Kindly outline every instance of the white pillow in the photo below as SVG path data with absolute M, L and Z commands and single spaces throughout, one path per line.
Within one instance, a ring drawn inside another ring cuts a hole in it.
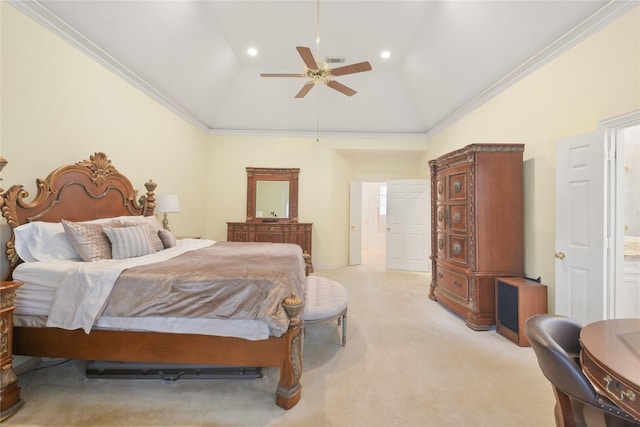
M 123 259 L 151 254 L 156 252 L 151 243 L 149 237 L 148 224 L 140 224 L 140 225 L 118 228 L 105 228 L 104 231 L 111 243 L 111 253 L 113 259 Z
M 14 229 L 15 239 L 15 248 L 18 255 L 24 262 L 30 262 L 60 260 L 81 260 L 81 257 L 68 240 L 63 227 L 62 223 L 55 223 L 39 221 L 34 221 L 19 226 Z

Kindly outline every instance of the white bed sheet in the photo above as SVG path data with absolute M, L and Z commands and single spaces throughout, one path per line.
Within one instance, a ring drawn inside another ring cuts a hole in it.
M 99 316 L 92 327 L 103 329 L 132 330 L 179 333 L 188 333 L 221 336 L 227 336 L 255 340 L 265 339 L 269 337 L 269 326 L 260 320 L 183 318 L 173 317 L 121 317 Z M 15 307 L 15 317 L 26 319 L 30 316 L 49 316 L 58 287 L 69 267 L 83 261 L 48 261 L 46 262 L 29 262 L 20 264 L 13 273 L 13 279 L 25 283 L 16 290 Z M 201 240 L 196 246 L 202 246 Z

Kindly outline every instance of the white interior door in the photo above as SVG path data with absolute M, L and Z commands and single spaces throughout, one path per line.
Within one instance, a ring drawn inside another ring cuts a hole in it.
M 386 254 L 386 268 L 413 271 L 429 271 L 430 265 L 428 258 L 430 247 L 430 211 L 429 207 L 430 199 L 430 188 L 427 180 L 395 180 L 387 182 L 387 213 Z
M 556 168 L 556 225 L 555 312 L 572 318 L 582 325 L 605 318 L 605 264 L 606 260 L 605 235 L 605 165 L 606 165 L 604 132 L 597 132 L 560 140 L 557 145 Z
M 357 265 L 361 264 L 362 250 L 362 182 L 358 181 L 352 181 L 350 184 L 350 223 L 349 246 L 349 265 Z

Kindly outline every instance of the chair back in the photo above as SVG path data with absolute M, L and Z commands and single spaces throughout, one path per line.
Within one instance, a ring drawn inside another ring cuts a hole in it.
M 579 341 L 579 336 L 582 326 L 569 318 L 556 315 L 543 314 L 531 317 L 524 323 L 525 334 L 531 345 L 536 355 L 538 363 L 545 377 L 560 390 L 586 403 L 598 406 L 596 391 L 582 372 L 579 363 L 580 346 Z

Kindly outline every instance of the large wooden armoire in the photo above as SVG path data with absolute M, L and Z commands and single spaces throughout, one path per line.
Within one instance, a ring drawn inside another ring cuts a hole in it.
M 524 276 L 523 175 L 523 144 L 473 144 L 444 155 L 429 162 L 432 182 L 432 278 L 429 297 L 462 317 L 470 328 L 477 330 L 486 330 L 495 323 L 495 277 Z

